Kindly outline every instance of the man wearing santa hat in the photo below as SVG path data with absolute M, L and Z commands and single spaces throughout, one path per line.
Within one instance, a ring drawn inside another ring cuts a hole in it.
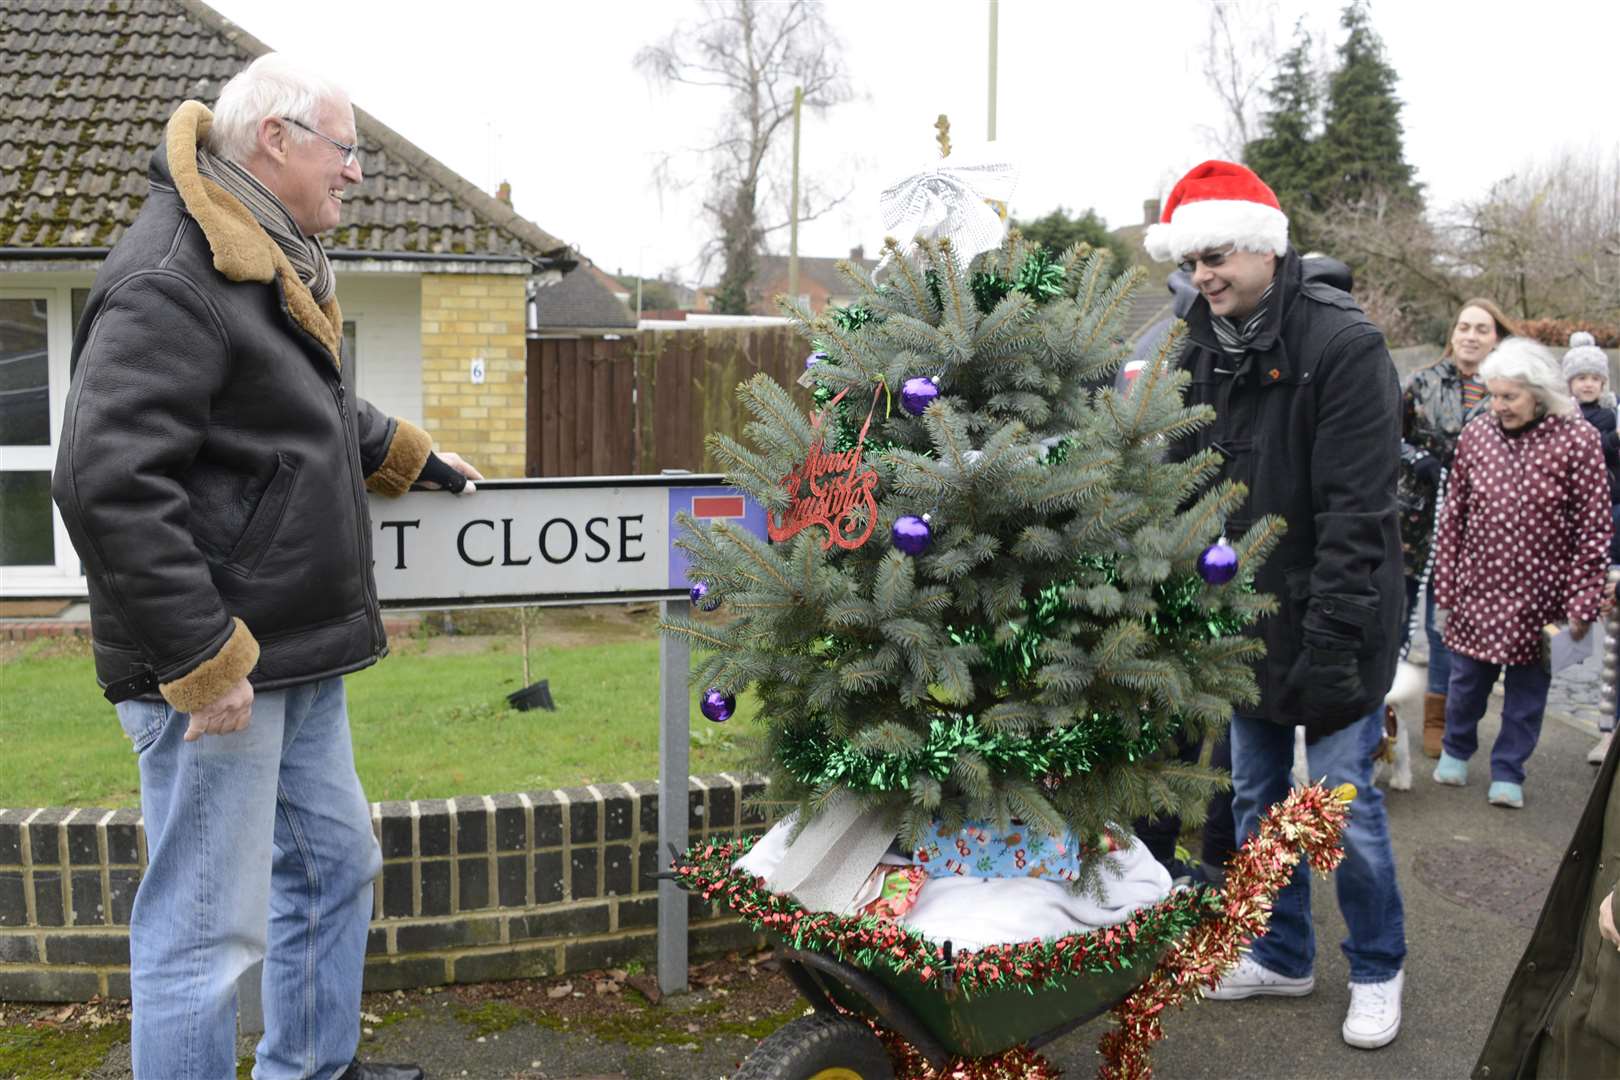
M 1403 907 L 1381 791 L 1372 782 L 1372 756 L 1382 737 L 1382 702 L 1395 670 L 1404 597 L 1395 492 L 1400 436 L 1398 379 L 1382 335 L 1347 292 L 1302 276 L 1300 256 L 1288 243 L 1288 221 L 1271 189 L 1242 165 L 1213 160 L 1195 167 L 1176 184 L 1144 242 L 1152 258 L 1178 261 L 1199 293 L 1187 314 L 1187 344 L 1178 362 L 1191 376 L 1186 403 L 1212 407 L 1215 421 L 1173 447 L 1178 460 L 1211 450 L 1220 460 L 1219 478 L 1244 484 L 1249 497 L 1227 525 L 1234 536 L 1265 515 L 1280 516 L 1288 526 L 1272 555 L 1253 572 L 1256 588 L 1277 598 L 1279 609 L 1258 626 L 1268 651 L 1256 670 L 1261 700 L 1232 718 L 1233 808 L 1240 839 L 1252 834 L 1263 811 L 1288 793 L 1296 724 L 1307 728 L 1311 777 L 1357 788 L 1344 836 L 1345 859 L 1336 873 L 1337 898 L 1348 929 L 1349 1007 L 1341 1035 L 1351 1045 L 1373 1050 L 1399 1034 L 1405 948 Z M 1208 996 L 1221 1001 L 1264 995 L 1302 996 L 1315 990 L 1309 870 L 1304 864 L 1276 900 L 1269 931 Z

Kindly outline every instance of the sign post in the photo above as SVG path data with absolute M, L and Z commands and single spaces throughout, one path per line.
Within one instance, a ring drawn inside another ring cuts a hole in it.
M 460 498 L 441 492 L 411 492 L 397 499 L 371 499 L 375 574 L 379 597 L 384 607 L 405 608 L 582 604 L 658 600 L 663 616 L 687 606 L 689 587 L 687 554 L 674 546 L 679 512 L 704 521 L 726 520 L 765 539 L 766 511 L 718 475 L 667 473 L 643 476 L 479 481 L 476 493 Z M 666 635 L 660 638 L 658 861 L 688 846 L 690 715 L 690 648 L 685 639 Z M 687 988 L 687 896 L 673 881 L 660 879 L 657 890 L 657 974 L 660 990 L 669 993 Z

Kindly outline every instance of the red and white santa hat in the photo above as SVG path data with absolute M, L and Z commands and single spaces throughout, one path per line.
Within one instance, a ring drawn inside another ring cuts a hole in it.
M 1239 250 L 1284 255 L 1288 245 L 1288 221 L 1273 191 L 1251 170 L 1237 163 L 1211 159 L 1193 168 L 1177 182 L 1166 201 L 1160 221 L 1148 227 L 1143 241 L 1147 252 L 1156 261 L 1173 261 L 1192 253 L 1233 244 Z

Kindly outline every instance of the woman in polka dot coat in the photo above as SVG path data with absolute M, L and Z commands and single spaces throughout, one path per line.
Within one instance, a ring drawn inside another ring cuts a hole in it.
M 1438 531 L 1434 587 L 1437 607 L 1444 611 L 1445 643 L 1454 655 L 1447 700 L 1443 753 L 1433 775 L 1437 782 L 1459 786 L 1467 783 L 1467 762 L 1477 748 L 1477 729 L 1498 676 L 1506 673 L 1501 729 L 1491 753 L 1490 803 L 1512 807 L 1523 806 L 1524 766 L 1538 740 L 1550 679 L 1540 665 L 1541 630 L 1546 623 L 1565 623 L 1578 639 L 1598 617 L 1612 531 L 1606 474 L 1599 437 L 1573 407 L 1556 361 L 1541 345 L 1515 336 L 1500 345 L 1480 369 L 1490 393 L 1491 412 L 1468 423 L 1461 435 Z

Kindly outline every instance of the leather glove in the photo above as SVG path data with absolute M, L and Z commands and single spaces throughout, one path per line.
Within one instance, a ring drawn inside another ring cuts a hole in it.
M 1289 682 L 1299 692 L 1307 735 L 1317 737 L 1337 731 L 1359 718 L 1364 712 L 1364 694 L 1356 653 L 1352 649 L 1310 644 L 1308 641 L 1290 673 Z
M 1432 488 L 1438 484 L 1442 470 L 1442 465 L 1439 458 L 1433 454 L 1427 454 L 1413 462 L 1412 471 L 1415 478 L 1424 485 Z
M 1299 693 L 1308 735 L 1320 736 L 1336 731 L 1362 715 L 1364 694 L 1359 670 L 1358 655 L 1363 633 L 1356 623 L 1361 610 L 1347 606 L 1341 598 L 1320 598 L 1307 613 L 1302 624 L 1302 651 L 1289 673 L 1288 684 Z
M 444 461 L 435 453 L 430 452 L 413 486 L 420 490 L 416 485 L 427 483 L 435 483 L 445 490 L 459 494 L 466 486 L 467 478 Z

